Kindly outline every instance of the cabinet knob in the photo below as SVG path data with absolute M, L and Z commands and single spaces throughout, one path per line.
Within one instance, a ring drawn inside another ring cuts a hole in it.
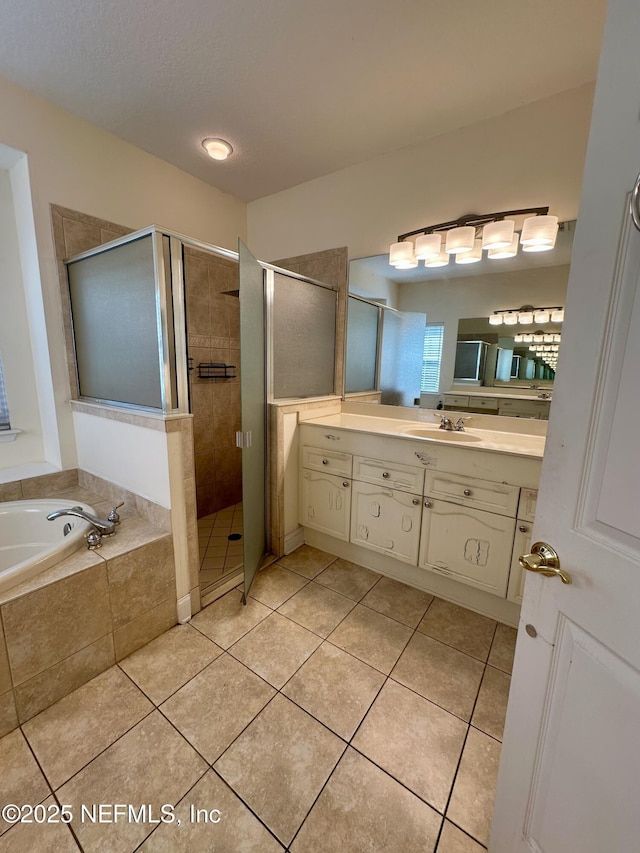
M 329 460 L 327 459 L 323 459 L 322 462 L 323 465 L 327 465 L 329 464 Z
M 518 529 L 519 529 L 520 532 L 524 533 L 528 531 L 528 527 L 525 525 L 520 525 Z
M 472 491 L 469 489 L 463 489 L 465 490 L 463 492 L 464 496 L 468 497 L 472 496 Z
M 420 502 L 418 498 L 414 498 L 413 500 L 412 498 L 412 504 L 418 506 Z
M 389 474 L 389 473 L 385 471 L 385 472 L 382 473 L 382 477 L 385 479 L 388 479 L 390 475 Z
M 429 508 L 432 506 L 432 502 L 429 500 L 425 500 L 424 502 L 424 506 L 428 508 Z
M 348 488 L 349 486 L 349 481 L 343 481 L 342 485 L 343 485 L 344 488 Z

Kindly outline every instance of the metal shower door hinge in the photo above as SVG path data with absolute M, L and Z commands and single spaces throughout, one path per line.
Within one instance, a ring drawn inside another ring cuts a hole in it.
M 251 431 L 244 432 L 240 431 L 236 431 L 236 447 L 241 448 L 246 448 L 251 447 L 252 441 L 252 435 Z

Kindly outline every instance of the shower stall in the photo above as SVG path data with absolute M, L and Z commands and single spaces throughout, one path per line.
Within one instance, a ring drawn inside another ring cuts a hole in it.
M 237 253 L 152 226 L 66 260 L 79 399 L 167 416 L 192 413 L 197 512 L 201 544 L 201 593 L 243 570 L 245 595 L 265 555 L 269 486 L 267 482 L 267 403 L 280 400 L 334 394 L 337 291 L 330 286 L 256 260 L 241 242 Z

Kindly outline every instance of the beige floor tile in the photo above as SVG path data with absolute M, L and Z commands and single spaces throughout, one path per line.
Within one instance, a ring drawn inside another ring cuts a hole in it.
M 492 817 L 501 746 L 499 742 L 485 734 L 470 727 L 447 813 L 448 818 L 485 846 L 488 844 Z
M 221 569 L 224 567 L 225 557 L 224 555 L 220 556 L 209 556 L 209 549 L 207 549 L 207 552 L 202 562 L 201 569 L 204 571 L 210 570 Z
M 388 675 L 402 652 L 412 634 L 411 629 L 377 612 L 358 604 L 329 636 L 329 642 L 350 653 L 384 673 Z
M 437 849 L 437 853 L 485 853 L 485 848 L 483 847 L 447 820 L 445 820 Z
M 279 612 L 306 628 L 323 637 L 327 637 L 353 608 L 356 602 L 329 589 L 310 582 L 278 608 Z
M 2 805 L 10 803 L 19 805 L 24 804 L 36 804 L 42 802 L 51 792 L 49 787 L 33 756 L 21 731 L 17 729 L 3 737 L 0 741 L 0 801 Z M 4 833 L 10 826 L 0 816 L 0 833 Z
M 357 601 L 361 600 L 380 578 L 379 574 L 363 567 L 343 559 L 338 559 L 315 578 L 316 582 L 332 589 L 337 592 Z
M 157 818 L 162 804 L 176 804 L 204 773 L 207 765 L 159 712 L 155 711 L 93 761 L 59 790 L 60 801 L 71 805 L 74 813 L 73 828 L 85 850 L 113 853 L 131 853 L 155 827 L 153 823 L 121 822 L 102 825 L 80 820 L 80 804 L 121 803 L 138 805 L 149 804 Z
M 249 593 L 250 597 L 256 599 L 267 606 L 276 609 L 309 582 L 299 575 L 274 564 L 257 573 Z
M 309 579 L 314 578 L 336 560 L 337 557 L 305 544 L 300 547 L 290 554 L 282 557 L 278 558 L 278 564 Z
M 509 626 L 498 623 L 494 639 L 489 656 L 489 664 L 510 674 L 512 671 L 517 635 L 517 631 Z
M 277 695 L 217 762 L 215 769 L 282 842 L 288 845 L 339 759 L 344 748 L 344 742 L 282 695 Z
M 383 674 L 329 643 L 323 643 L 285 686 L 282 692 L 347 741 L 351 738 L 376 696 L 385 679 Z
M 452 785 L 468 726 L 451 714 L 406 688 L 391 681 L 387 681 L 353 740 L 352 745 L 443 814 Z
M 242 605 L 242 594 L 238 589 L 234 589 L 205 608 L 193 617 L 190 624 L 196 628 L 220 646 L 226 649 L 238 640 L 269 615 L 273 611 L 250 597 L 246 605 Z
M 391 674 L 392 678 L 466 721 L 470 718 L 483 674 L 484 666 L 481 662 L 462 653 L 429 637 L 415 633 Z
M 276 688 L 280 689 L 293 674 L 311 655 L 322 641 L 319 637 L 277 613 L 273 613 L 228 650 L 231 654 Z
M 225 653 L 190 681 L 162 705 L 161 710 L 184 736 L 211 765 L 229 745 L 262 709 L 275 693 L 274 689 L 243 665 Z
M 417 626 L 434 597 L 427 593 L 390 578 L 382 577 L 364 598 L 361 603 L 403 623 L 413 628 Z
M 63 823 L 33 823 L 15 824 L 10 830 L 0 837 L 0 853 L 43 853 L 78 853 L 78 848 L 69 828 Z M 42 803 L 47 807 L 56 807 L 55 799 L 51 796 Z M 58 816 L 55 811 L 46 814 Z
M 368 760 L 349 748 L 328 782 L 291 846 L 292 853 L 337 853 L 341 851 L 356 853 L 379 851 L 386 853 L 433 853 L 441 820 L 437 813 Z
M 153 705 L 118 667 L 112 667 L 24 724 L 23 730 L 42 768 L 54 790 L 58 788 L 111 744 L 153 710 Z
M 511 679 L 510 675 L 487 665 L 483 678 L 472 719 L 472 725 L 502 742 Z
M 222 853 L 277 853 L 283 848 L 214 771 L 209 771 L 185 797 L 175 810 L 176 819 L 181 822 L 159 826 L 139 849 L 141 853 L 206 853 L 213 850 Z M 198 815 L 202 809 L 209 813 L 216 808 L 220 813 L 219 823 L 215 824 L 201 820 L 193 821 L 192 805 Z
M 435 598 L 418 627 L 419 631 L 482 661 L 486 661 L 490 650 L 496 626 L 495 621 L 462 607 L 441 599 Z
M 120 666 L 157 706 L 222 653 L 222 649 L 189 624 L 176 626 L 120 662 Z

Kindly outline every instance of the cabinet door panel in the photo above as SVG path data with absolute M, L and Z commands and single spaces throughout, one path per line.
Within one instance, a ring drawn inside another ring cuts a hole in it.
M 423 515 L 419 566 L 449 576 L 456 580 L 469 584 L 502 597 L 506 595 L 514 537 L 515 519 L 438 500 L 426 500 Z
M 532 541 L 532 525 L 524 519 L 517 519 L 509 580 L 507 594 L 507 599 L 518 604 L 522 603 L 523 594 L 526 572 L 519 564 L 519 556 L 529 553 Z
M 388 554 L 400 560 L 417 566 L 420 529 L 421 509 L 421 498 L 398 490 L 384 489 L 374 485 L 353 481 L 351 528 L 351 541 L 355 544 Z
M 344 476 L 350 478 L 352 469 L 352 457 L 350 454 L 341 452 L 321 449 L 304 445 L 302 449 L 302 467 L 308 469 Z
M 313 528 L 345 541 L 349 541 L 350 501 L 350 481 L 337 476 L 307 470 L 303 470 L 300 503 L 299 520 L 301 525 Z

